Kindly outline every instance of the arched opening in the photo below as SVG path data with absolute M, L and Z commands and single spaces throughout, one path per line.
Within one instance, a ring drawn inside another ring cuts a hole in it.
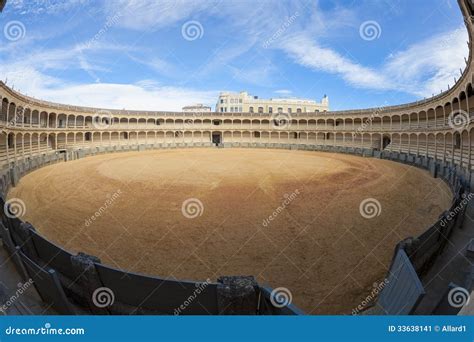
M 213 132 L 212 135 L 212 142 L 215 146 L 219 146 L 222 142 L 222 136 L 221 132 Z
M 461 136 L 460 132 L 455 132 L 453 136 L 453 144 L 455 149 L 459 149 L 461 146 Z

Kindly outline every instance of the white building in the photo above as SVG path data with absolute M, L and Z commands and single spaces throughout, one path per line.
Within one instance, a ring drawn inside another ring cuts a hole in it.
M 211 112 L 211 107 L 203 105 L 204 104 L 193 104 L 195 105 L 191 105 L 182 107 L 182 111 L 185 112 Z
M 311 113 L 324 112 L 329 110 L 329 98 L 325 95 L 320 103 L 313 100 L 294 98 L 279 98 L 261 99 L 257 96 L 253 96 L 244 91 L 239 93 L 225 92 L 220 93 L 218 101 L 216 105 L 216 112 L 226 113 L 231 112 L 279 113 Z

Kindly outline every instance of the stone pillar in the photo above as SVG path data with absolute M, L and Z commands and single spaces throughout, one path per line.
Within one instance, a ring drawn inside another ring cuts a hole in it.
M 82 253 L 78 253 L 77 255 L 71 256 L 71 262 L 75 273 L 82 275 L 76 280 L 82 292 L 80 295 L 81 299 L 84 300 L 84 305 L 89 307 L 92 313 L 98 315 L 107 315 L 109 313 L 106 307 L 99 307 L 93 302 L 96 301 L 93 297 L 95 291 L 103 286 L 96 269 L 94 263 L 101 263 L 99 258 Z
M 259 294 L 258 284 L 257 283 L 253 276 L 224 276 L 217 279 L 218 284 L 217 291 L 218 310 L 220 315 L 255 315 L 257 311 Z
M 18 184 L 19 180 L 19 170 L 15 163 L 14 166 L 10 168 L 10 173 L 11 183 L 14 187 L 15 186 Z

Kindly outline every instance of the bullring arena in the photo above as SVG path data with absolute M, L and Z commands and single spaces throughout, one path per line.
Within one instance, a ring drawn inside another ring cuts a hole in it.
M 469 40 L 470 53 L 464 72 L 453 88 L 429 99 L 404 105 L 351 111 L 307 112 L 302 108 L 294 113 L 195 113 L 111 110 L 52 103 L 28 97 L 0 83 L 2 133 L 0 137 L 1 189 L 7 201 L 2 219 L 2 239 L 12 263 L 24 279 L 31 277 L 42 300 L 58 313 L 165 314 L 301 314 L 357 314 L 368 309 L 387 314 L 439 313 L 456 315 L 457 311 L 445 306 L 448 286 L 470 284 L 465 278 L 472 222 L 466 213 L 470 208 L 474 136 L 472 118 L 474 110 L 472 44 Z M 468 32 L 472 37 L 474 8 L 470 1 L 459 1 Z M 114 301 L 103 307 L 91 299 L 103 287 L 113 294 Z
M 23 199 L 28 210 L 24 218 L 48 238 L 71 251 L 81 251 L 100 257 L 103 263 L 123 269 L 151 275 L 203 281 L 224 274 L 254 274 L 259 282 L 290 288 L 296 304 L 307 312 L 339 314 L 347 314 L 347 308 L 355 307 L 365 292 L 386 275 L 395 245 L 401 237 L 419 234 L 422 228 L 435 222 L 440 212 L 449 208 L 451 195 L 448 187 L 440 179 L 434 179 L 425 172 L 388 161 L 367 160 L 357 157 L 313 152 L 233 149 L 229 150 L 187 149 L 105 155 L 47 167 L 25 176 L 9 196 Z M 377 197 L 382 204 L 383 215 L 372 221 L 361 217 L 358 204 L 367 197 Z M 202 215 L 190 220 L 181 213 L 181 205 L 187 198 L 198 198 L 203 204 Z M 119 188 L 121 193 L 105 213 L 89 225 L 83 219 L 104 205 L 106 194 L 114 194 Z M 268 224 L 262 222 L 293 193 L 292 200 L 281 214 Z M 353 278 L 357 279 L 357 287 L 350 287 Z

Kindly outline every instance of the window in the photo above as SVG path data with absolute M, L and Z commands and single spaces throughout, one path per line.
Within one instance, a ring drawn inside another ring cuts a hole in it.
M 234 103 L 234 99 L 230 99 L 230 103 L 233 104 Z
M 292 109 L 290 108 L 288 108 L 288 113 L 292 114 L 290 113 L 292 113 Z
M 263 113 L 263 107 L 258 107 L 258 113 Z
M 256 138 L 260 138 L 260 132 L 254 132 L 254 137 Z
M 283 108 L 279 107 L 278 108 L 278 113 L 283 113 Z
M 302 113 L 302 112 L 301 108 L 297 108 L 297 113 Z
M 221 98 L 220 103 L 223 104 L 224 102 L 223 98 L 222 100 Z
M 224 112 L 224 108 L 222 106 L 220 109 L 220 112 Z
M 242 99 L 239 99 L 239 103 L 242 103 Z
M 254 108 L 252 107 L 253 106 L 249 107 L 249 112 L 252 113 L 254 112 Z
M 269 107 L 269 113 L 273 113 L 273 111 L 272 107 Z

